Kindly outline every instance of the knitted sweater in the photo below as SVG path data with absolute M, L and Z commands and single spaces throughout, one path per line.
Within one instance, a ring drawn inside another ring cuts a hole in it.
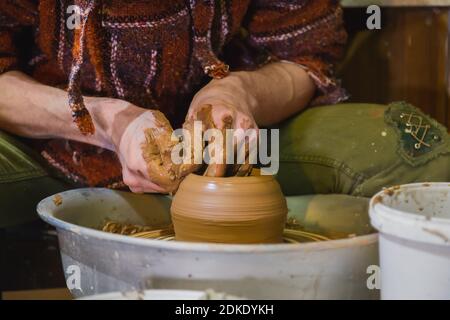
M 106 96 L 123 99 L 142 107 L 161 110 L 176 128 L 181 125 L 192 97 L 211 77 L 219 78 L 227 75 L 228 70 L 251 70 L 271 61 L 279 59 L 291 61 L 300 65 L 308 72 L 318 87 L 316 103 L 336 103 L 346 96 L 332 76 L 332 64 L 340 57 L 346 37 L 342 21 L 342 11 L 336 0 L 298 0 L 294 1 L 254 0 L 171 0 L 150 1 L 146 0 L 1 0 L 0 5 L 0 73 L 15 69 L 25 71 L 42 83 L 67 89 L 69 103 L 74 121 L 84 134 L 93 130 L 88 113 L 84 106 L 82 95 Z M 67 177 L 81 185 L 100 186 L 121 186 L 120 165 L 112 153 L 83 145 L 52 140 L 44 143 L 41 148 L 42 155 Z M 77 28 L 71 28 L 69 22 L 73 13 L 71 5 L 77 5 L 81 14 Z

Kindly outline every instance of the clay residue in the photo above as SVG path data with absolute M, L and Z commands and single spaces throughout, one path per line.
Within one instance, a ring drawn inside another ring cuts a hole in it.
M 147 165 L 148 175 L 151 181 L 171 192 L 177 189 L 179 183 L 184 176 L 196 170 L 198 166 L 192 165 L 182 165 L 182 166 L 174 164 L 171 157 L 172 150 L 179 141 L 172 141 L 172 136 L 173 130 L 170 124 L 164 115 L 160 112 L 154 111 L 155 120 L 156 126 L 152 128 L 147 128 L 144 132 L 145 140 L 141 145 L 142 155 Z
M 201 121 L 203 126 L 203 130 L 214 129 L 220 129 L 222 132 L 222 136 L 225 137 L 226 135 L 226 129 L 232 129 L 233 119 L 231 116 L 226 116 L 221 119 L 222 122 L 218 128 L 215 123 L 212 114 L 212 105 L 204 105 L 197 113 L 197 121 Z M 227 169 L 226 158 L 226 153 L 224 152 L 226 148 L 226 142 L 224 138 L 223 145 L 221 146 L 222 150 L 223 158 L 221 159 L 222 163 L 211 163 L 207 168 L 204 174 L 208 176 L 226 176 Z M 215 156 L 215 149 L 211 157 Z M 214 141 L 210 141 L 210 143 L 214 143 Z
M 100 228 L 101 231 L 128 236 L 135 238 L 170 241 L 175 239 L 175 234 L 172 226 L 153 228 L 149 226 L 145 226 L 122 223 L 115 221 L 110 221 Z M 325 236 L 320 234 L 308 232 L 297 227 L 293 229 L 287 223 L 283 232 L 283 241 L 286 243 L 295 244 L 299 243 L 328 241 L 336 239 L 350 238 L 356 236 L 355 234 L 347 235 L 349 234 L 341 235 L 338 237 Z
M 446 243 L 448 243 L 450 240 L 447 236 L 439 231 L 427 228 L 423 228 L 423 231 L 427 232 L 440 238 Z
M 396 185 L 388 188 L 385 188 L 383 191 L 384 194 L 388 196 L 392 196 L 395 195 L 396 191 L 398 191 L 402 188 L 401 187 L 400 185 Z
M 216 124 L 213 118 L 213 105 L 207 104 L 199 108 L 194 117 L 185 122 L 184 128 L 188 130 L 193 127 L 192 122 L 195 121 L 202 121 L 202 130 L 215 129 L 222 130 L 222 135 L 224 139 L 222 147 L 224 151 L 226 151 L 226 141 L 227 129 L 232 129 L 235 120 L 231 115 L 227 114 L 220 119 L 220 123 Z M 248 160 L 248 144 L 246 148 L 245 160 L 243 164 L 226 164 L 226 152 L 223 153 L 222 163 L 210 163 L 206 169 L 204 175 L 213 177 L 236 176 L 246 176 L 251 172 L 253 165 L 250 164 Z M 235 141 L 234 150 L 234 154 L 237 155 L 237 144 Z M 241 123 L 242 127 L 247 123 Z M 212 143 L 215 141 L 209 141 Z
M 142 154 L 148 168 L 148 173 L 152 181 L 153 181 L 159 185 L 167 187 L 173 185 L 177 177 L 174 170 L 173 165 L 170 161 L 167 161 L 167 153 L 169 153 L 169 160 L 170 160 L 170 151 L 172 146 L 169 140 L 163 138 L 165 134 L 152 128 L 144 130 L 146 141 L 141 146 Z
M 375 197 L 374 200 L 373 204 L 376 205 L 374 204 L 382 203 L 383 201 L 383 197 L 380 195 L 379 195 Z
M 57 206 L 60 206 L 62 204 L 63 200 L 61 195 L 60 194 L 56 194 L 55 196 L 54 194 L 53 200 L 52 198 L 54 204 Z
M 135 225 L 136 224 L 121 223 L 113 221 L 107 221 L 101 228 L 101 230 L 106 232 L 124 235 L 130 235 L 141 232 L 148 231 L 150 231 L 155 228 L 153 228 L 149 226 Z
M 169 236 L 172 237 L 174 233 L 173 226 L 169 225 L 164 227 L 157 227 L 147 226 L 125 223 L 114 221 L 107 221 L 101 228 L 102 231 L 117 234 L 136 237 L 139 238 L 157 239 L 163 237 Z

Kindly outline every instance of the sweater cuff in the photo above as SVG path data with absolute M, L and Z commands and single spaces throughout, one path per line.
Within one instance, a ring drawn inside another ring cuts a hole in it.
M 316 85 L 317 91 L 310 105 L 318 105 L 335 104 L 347 100 L 349 97 L 345 89 L 342 88 L 339 80 L 335 79 L 331 74 L 331 67 L 323 63 L 321 60 L 300 58 L 293 61 L 289 60 L 280 60 L 280 62 L 292 64 L 296 65 L 305 70 Z

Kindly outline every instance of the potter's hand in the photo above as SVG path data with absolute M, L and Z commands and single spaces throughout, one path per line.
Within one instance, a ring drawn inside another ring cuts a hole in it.
M 223 145 L 223 151 L 220 163 L 210 162 L 204 174 L 210 176 L 245 176 L 251 171 L 252 167 L 248 160 L 250 142 L 245 137 L 245 131 L 249 129 L 255 129 L 252 143 L 256 143 L 258 128 L 252 115 L 247 107 L 245 93 L 237 91 L 227 93 L 227 88 L 216 85 L 214 81 L 197 93 L 192 102 L 183 127 L 193 133 L 194 121 L 201 121 L 203 133 L 209 129 L 217 129 L 221 130 L 225 141 L 225 129 L 244 129 L 234 131 L 233 137 L 234 141 L 234 164 L 227 165 L 226 160 L 228 151 Z M 245 163 L 238 163 L 236 156 L 240 152 L 245 152 Z
M 124 128 L 120 137 L 115 139 L 116 143 L 116 151 L 122 164 L 123 172 L 123 179 L 133 192 L 140 193 L 148 192 L 169 193 L 175 191 L 184 176 L 190 172 L 189 168 L 184 168 L 184 172 L 180 172 L 180 167 L 174 164 L 171 158 L 171 151 L 178 141 L 172 141 L 171 138 L 173 130 L 170 124 L 166 118 L 161 112 L 152 110 L 146 110 L 132 106 L 131 109 L 125 117 L 124 123 L 117 126 Z M 190 167 L 193 171 L 195 167 Z
M 288 118 L 303 109 L 310 101 L 316 90 L 316 86 L 306 70 L 301 66 L 292 63 L 280 62 L 273 62 L 253 71 L 246 71 L 232 72 L 223 79 L 213 79 L 197 93 L 192 102 L 186 119 L 185 128 L 192 130 L 192 124 L 194 120 L 205 120 L 204 129 L 213 128 L 225 129 L 223 128 L 244 129 L 253 128 L 257 129 L 257 125 L 266 126 L 272 126 Z M 252 168 L 248 165 L 227 167 L 221 164 L 209 165 L 206 174 L 215 176 L 232 175 L 236 174 L 243 175 Z M 205 104 L 210 106 L 205 108 Z

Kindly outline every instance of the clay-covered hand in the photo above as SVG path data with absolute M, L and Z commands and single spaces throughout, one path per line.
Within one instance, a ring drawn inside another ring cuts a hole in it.
M 210 176 L 245 176 L 251 171 L 252 167 L 248 160 L 249 152 L 249 145 L 255 145 L 257 141 L 258 127 L 246 103 L 248 99 L 245 94 L 238 91 L 230 92 L 230 87 L 222 87 L 219 82 L 214 81 L 197 93 L 192 102 L 187 115 L 183 128 L 193 132 L 195 121 L 201 121 L 203 133 L 209 129 L 218 129 L 222 131 L 224 144 L 220 163 L 210 162 L 204 174 Z M 233 149 L 234 159 L 233 164 L 226 164 L 227 154 L 226 141 L 225 134 L 227 129 L 244 129 L 242 130 L 233 130 Z M 239 162 L 236 156 L 240 152 L 244 152 L 245 163 Z M 246 138 L 245 134 L 248 129 L 253 129 L 254 134 Z
M 154 192 L 163 193 L 169 193 L 174 192 L 185 175 L 196 169 L 195 166 L 184 167 L 182 173 L 180 167 L 172 162 L 171 155 L 172 148 L 179 142 L 172 139 L 172 128 L 169 122 L 161 112 L 153 110 L 146 110 L 139 114 L 126 125 L 120 138 L 116 140 L 116 151 L 122 164 L 123 172 L 123 179 L 133 192 L 138 193 L 150 193 Z

